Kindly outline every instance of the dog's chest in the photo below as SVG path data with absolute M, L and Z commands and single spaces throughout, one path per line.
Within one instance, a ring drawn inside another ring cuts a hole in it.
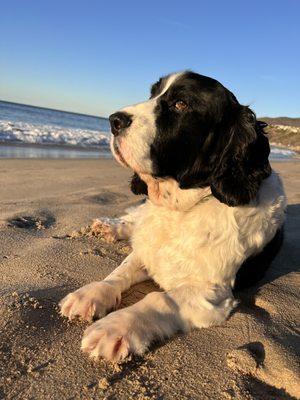
M 239 267 L 246 258 L 259 252 L 274 236 L 278 227 L 282 225 L 284 220 L 285 198 L 282 186 L 275 173 L 270 178 L 266 179 L 260 190 L 259 200 L 248 206 L 234 207 L 228 207 L 214 198 L 199 203 L 186 212 L 172 211 L 164 207 L 155 206 L 149 200 L 144 206 L 136 221 L 132 236 L 132 242 L 133 250 L 143 263 L 153 279 L 166 290 L 186 282 L 193 284 L 197 281 L 225 282 L 231 280 L 235 275 Z
M 222 234 L 220 229 L 216 229 L 214 218 L 209 218 L 208 205 L 200 206 L 195 206 L 192 211 L 186 212 L 171 211 L 163 207 L 155 206 L 149 202 L 146 206 L 136 224 L 132 237 L 132 245 L 135 252 L 145 265 L 150 276 L 160 285 L 165 289 L 169 289 L 177 285 L 180 280 L 193 279 L 199 279 L 199 265 L 201 265 L 203 274 L 206 275 L 205 263 L 205 259 L 212 243 Z M 205 280 L 205 275 L 201 277 Z

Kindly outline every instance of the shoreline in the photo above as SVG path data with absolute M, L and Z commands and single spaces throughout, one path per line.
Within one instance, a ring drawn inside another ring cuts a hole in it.
M 0 141 L 0 159 L 27 159 L 25 158 L 34 159 L 32 158 L 41 159 L 49 159 L 53 158 L 58 159 L 82 159 L 80 158 L 89 159 L 101 158 L 108 159 L 112 158 L 112 156 L 109 145 L 95 146 L 88 146 L 86 147 L 78 145 L 57 144 L 49 143 L 50 144 L 42 143 L 32 143 Z M 300 161 L 300 154 L 291 147 L 287 147 L 273 143 L 269 144 L 282 151 L 293 151 L 296 153 L 292 155 L 279 154 L 278 152 L 270 154 L 270 161 L 275 161 L 282 162 L 293 161 L 297 162 Z M 20 152 L 14 151 L 20 149 Z M 30 155 L 30 150 L 32 151 Z
M 57 159 L 55 160 L 64 159 L 108 159 L 112 158 L 111 152 L 106 146 L 101 148 L 88 148 L 76 146 L 58 145 L 28 144 L 21 144 L 11 143 L 8 145 L 0 143 L 0 159 Z
M 298 156 L 300 156 L 300 146 L 286 145 L 282 145 L 280 142 L 279 144 L 275 142 L 270 142 L 270 146 L 274 146 L 282 149 L 285 149 L 294 151 L 297 155 Z

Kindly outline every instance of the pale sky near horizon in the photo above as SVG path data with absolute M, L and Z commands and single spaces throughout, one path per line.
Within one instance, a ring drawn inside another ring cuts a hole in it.
M 149 87 L 159 76 L 179 70 L 190 69 L 218 80 L 235 93 L 241 104 L 248 104 L 260 116 L 280 116 L 300 117 L 300 1 L 296 0 L 254 0 L 247 2 L 238 0 L 182 1 L 159 0 L 145 1 L 130 0 L 124 1 L 68 0 L 37 1 L 33 0 L 0 0 L 0 99 L 34 105 L 104 116 L 126 105 L 145 100 L 149 94 Z

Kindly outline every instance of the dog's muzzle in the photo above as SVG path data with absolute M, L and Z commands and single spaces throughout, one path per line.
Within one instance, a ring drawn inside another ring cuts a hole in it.
M 132 118 L 131 117 L 128 113 L 124 112 L 118 112 L 111 115 L 110 115 L 109 119 L 111 127 L 111 131 L 114 136 L 117 136 L 121 134 L 125 129 L 129 127 L 132 122 Z

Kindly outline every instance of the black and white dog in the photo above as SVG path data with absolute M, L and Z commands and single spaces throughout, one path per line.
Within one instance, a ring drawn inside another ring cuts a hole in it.
M 263 132 L 264 124 L 256 120 L 255 114 L 247 107 L 240 105 L 234 95 L 216 80 L 191 72 L 181 72 L 164 77 L 152 86 L 150 100 L 125 108 L 110 117 L 112 136 L 111 147 L 116 159 L 123 165 L 133 170 L 132 190 L 136 193 L 148 193 L 148 200 L 134 211 L 114 233 L 131 234 L 132 252 L 117 269 L 102 281 L 89 284 L 66 296 L 60 304 L 62 315 L 71 319 L 76 316 L 89 320 L 95 317 L 102 318 L 86 329 L 81 348 L 93 357 L 101 356 L 116 361 L 123 359 L 130 353 L 143 354 L 154 340 L 170 337 L 176 332 L 222 324 L 237 304 L 232 292 L 236 287 L 249 286 L 262 277 L 266 267 L 275 255 L 280 245 L 286 200 L 281 181 L 269 165 L 269 143 Z M 109 313 L 119 304 L 122 292 L 134 284 L 151 278 L 165 291 L 151 293 L 132 306 Z

